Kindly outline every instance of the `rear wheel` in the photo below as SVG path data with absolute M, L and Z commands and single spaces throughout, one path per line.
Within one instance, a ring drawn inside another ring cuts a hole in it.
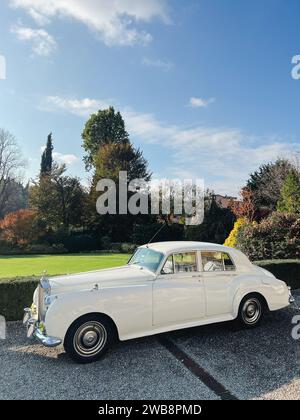
M 100 315 L 88 315 L 82 317 L 73 323 L 66 334 L 64 345 L 65 350 L 72 359 L 78 363 L 90 363 L 99 360 L 107 351 L 112 341 L 114 335 L 114 331 L 111 322 L 106 318 Z
M 241 302 L 240 306 L 237 320 L 239 325 L 248 328 L 253 328 L 259 324 L 263 316 L 264 304 L 263 300 L 260 296 L 253 294 L 254 295 L 249 295 L 244 298 Z

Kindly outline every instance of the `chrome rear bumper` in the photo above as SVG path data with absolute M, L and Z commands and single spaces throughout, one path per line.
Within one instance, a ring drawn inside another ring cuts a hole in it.
M 292 304 L 296 303 L 295 302 L 295 299 L 291 294 L 289 298 L 289 303 Z
M 36 338 L 38 342 L 42 343 L 45 347 L 49 347 L 51 348 L 56 347 L 62 344 L 62 340 L 58 338 L 49 336 L 47 336 L 41 328 L 38 320 L 36 315 L 32 313 L 31 309 L 27 308 L 24 309 L 24 313 L 23 324 L 26 326 L 27 330 L 27 337 L 30 338 Z
M 290 305 L 294 307 L 295 309 L 300 310 L 299 306 L 298 306 L 296 301 L 291 292 L 291 288 L 289 286 L 289 301 Z

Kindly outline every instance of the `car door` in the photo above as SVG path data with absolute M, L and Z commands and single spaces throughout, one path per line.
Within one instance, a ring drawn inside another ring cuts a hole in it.
M 189 252 L 177 253 L 168 257 L 161 272 L 155 281 L 153 287 L 153 324 L 156 326 L 162 326 L 183 323 L 203 318 L 205 315 L 205 297 L 202 277 L 199 268 L 198 253 L 196 252 Z
M 228 253 L 213 251 L 201 251 L 201 259 L 203 274 L 203 279 L 206 297 L 206 317 L 210 317 L 232 313 L 232 296 L 233 284 L 236 274 L 236 268 L 232 259 Z

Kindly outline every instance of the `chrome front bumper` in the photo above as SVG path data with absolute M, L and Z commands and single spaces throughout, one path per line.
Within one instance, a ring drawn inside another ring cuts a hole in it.
M 28 308 L 24 308 L 24 313 L 23 324 L 26 326 L 27 330 L 27 337 L 30 338 L 36 338 L 38 342 L 42 343 L 45 347 L 49 347 L 51 348 L 59 346 L 62 342 L 62 340 L 55 337 L 51 337 L 46 335 L 44 332 L 44 328 L 41 328 L 41 325 L 38 320 L 36 315 L 32 313 L 32 310 Z

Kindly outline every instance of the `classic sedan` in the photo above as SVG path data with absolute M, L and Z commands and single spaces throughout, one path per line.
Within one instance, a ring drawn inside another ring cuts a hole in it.
M 125 266 L 117 268 L 50 278 L 42 278 L 33 298 L 33 303 L 30 309 L 25 309 L 24 322 L 27 326 L 28 336 L 33 336 L 46 346 L 51 347 L 63 345 L 67 353 L 78 363 L 89 363 L 97 360 L 105 354 L 113 340 L 117 338 L 122 341 L 169 331 L 226 321 L 234 321 L 247 328 L 257 327 L 265 311 L 277 311 L 293 302 L 290 290 L 284 282 L 275 278 L 273 274 L 252 264 L 243 253 L 235 249 L 209 243 L 189 242 L 164 242 L 150 244 L 139 247 Z

